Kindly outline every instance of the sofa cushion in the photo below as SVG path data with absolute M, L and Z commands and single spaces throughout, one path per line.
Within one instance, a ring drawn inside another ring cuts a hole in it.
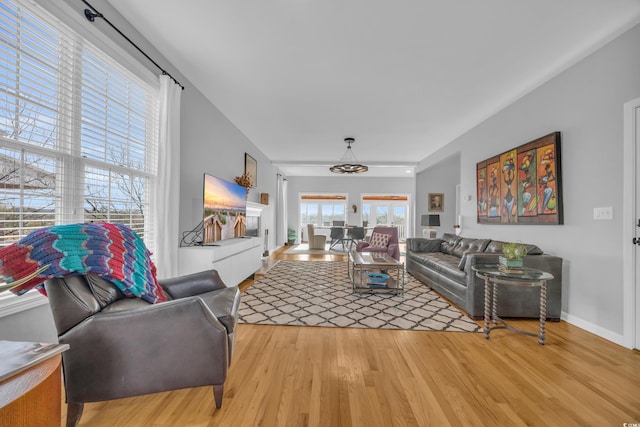
M 491 240 L 484 250 L 484 252 L 491 253 L 502 253 L 502 245 L 507 242 Z M 538 246 L 531 244 L 525 244 L 527 251 L 527 255 L 540 255 L 544 253 Z
M 440 252 L 441 248 L 441 239 L 414 238 L 408 238 L 406 242 L 408 251 L 419 252 Z
M 531 244 L 525 244 L 525 246 L 527 250 L 527 255 L 539 255 L 543 254 L 543 252 L 538 246 Z
M 471 250 L 477 252 L 482 252 L 486 248 L 489 243 L 489 239 L 462 238 L 456 244 L 453 250 L 453 254 L 461 257 L 466 252 Z
M 502 247 L 503 241 L 491 240 L 484 250 L 484 252 L 489 253 L 502 253 Z
M 444 233 L 441 239 L 442 240 L 441 245 L 441 251 L 446 254 L 450 255 L 454 255 L 453 251 L 458 241 L 462 238 L 453 234 L 448 233 Z
M 441 252 L 434 252 L 432 253 L 414 253 L 408 254 L 412 260 L 439 274 L 450 278 L 463 285 L 465 285 L 465 272 L 458 270 L 458 264 L 459 260 L 457 256 L 445 254 Z
M 372 247 L 377 247 L 386 248 L 391 237 L 391 235 L 390 234 L 386 234 L 375 232 L 374 233 L 373 232 L 369 241 L 369 245 Z

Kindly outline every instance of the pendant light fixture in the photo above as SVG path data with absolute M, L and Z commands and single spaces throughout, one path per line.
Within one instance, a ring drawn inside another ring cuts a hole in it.
M 346 151 L 342 158 L 340 159 L 341 163 L 330 167 L 330 171 L 334 173 L 345 174 L 349 174 L 362 173 L 368 171 L 368 167 L 364 165 L 358 163 L 352 151 L 351 146 L 356 140 L 353 138 L 345 138 L 344 141 L 348 146 Z

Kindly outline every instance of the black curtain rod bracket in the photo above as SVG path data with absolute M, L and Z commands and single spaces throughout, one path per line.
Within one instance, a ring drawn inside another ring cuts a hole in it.
M 167 75 L 178 85 L 179 85 L 183 91 L 185 87 L 150 57 L 136 44 L 116 27 L 101 13 L 85 0 L 81 0 L 91 9 L 85 9 L 84 14 L 87 20 L 94 23 L 96 18 L 101 18 L 113 29 L 128 42 L 134 47 L 161 71 L 163 75 Z

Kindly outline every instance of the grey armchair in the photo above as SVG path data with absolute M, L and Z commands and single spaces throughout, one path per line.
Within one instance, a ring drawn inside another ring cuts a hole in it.
M 49 279 L 45 284 L 60 342 L 69 344 L 70 348 L 63 356 L 63 369 L 67 405 L 67 426 L 76 426 L 81 417 L 84 403 L 121 398 L 184 388 L 212 385 L 216 407 L 221 408 L 225 380 L 232 357 L 240 296 L 237 287 L 227 287 L 214 270 L 159 281 L 170 300 L 162 303 L 150 304 L 138 298 L 127 298 L 110 282 L 92 274 Z

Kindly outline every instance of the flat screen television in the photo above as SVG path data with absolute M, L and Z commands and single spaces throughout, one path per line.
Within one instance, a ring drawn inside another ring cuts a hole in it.
M 223 240 L 245 237 L 246 233 L 246 189 L 238 184 L 204 173 L 203 198 L 203 245 L 211 245 Z

